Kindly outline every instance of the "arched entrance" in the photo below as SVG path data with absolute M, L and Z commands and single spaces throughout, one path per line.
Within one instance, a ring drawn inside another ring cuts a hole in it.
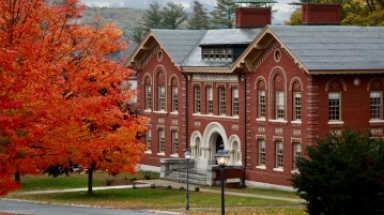
M 218 149 L 223 145 L 224 149 L 229 149 L 228 146 L 228 138 L 225 130 L 223 126 L 220 124 L 216 122 L 211 122 L 213 123 L 208 124 L 205 129 L 203 135 L 203 142 L 205 150 L 205 154 L 204 158 L 206 159 L 206 167 L 213 166 L 211 165 L 216 165 L 215 155 Z

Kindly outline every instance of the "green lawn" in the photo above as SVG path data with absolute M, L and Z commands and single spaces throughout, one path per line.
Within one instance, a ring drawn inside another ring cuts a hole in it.
M 71 203 L 82 204 L 95 206 L 108 207 L 131 209 L 148 209 L 165 210 L 178 212 L 182 212 L 189 215 L 213 215 L 220 214 L 221 196 L 217 194 L 198 192 L 191 190 L 189 193 L 189 199 L 190 211 L 185 211 L 186 194 L 185 190 L 180 190 L 179 188 L 169 189 L 165 187 L 157 187 L 154 189 L 148 188 L 126 189 L 94 190 L 94 195 L 90 196 L 85 192 L 63 193 L 13 196 L 10 193 L 10 197 L 39 201 L 45 201 L 53 203 Z M 261 215 L 265 215 L 269 214 L 274 215 L 307 215 L 301 204 L 283 201 L 270 200 L 226 195 L 225 198 L 226 214 L 240 215 L 241 214 L 251 215 L 256 214 Z M 74 174 L 69 176 L 62 175 L 56 178 L 50 177 L 46 175 L 28 176 L 22 177 L 22 191 L 46 190 L 55 189 L 78 188 L 87 186 L 87 174 Z M 104 186 L 105 181 L 112 178 L 129 181 L 133 178 L 140 180 L 145 180 L 143 175 L 148 173 L 140 172 L 136 175 L 122 174 L 112 177 L 103 172 L 95 172 L 93 187 Z M 275 190 L 247 188 L 245 189 L 233 189 L 227 188 L 226 191 L 258 194 L 284 197 L 297 198 L 294 193 Z M 220 187 L 210 187 L 204 186 L 203 189 L 220 189 Z M 158 174 L 152 173 L 151 179 L 159 178 Z

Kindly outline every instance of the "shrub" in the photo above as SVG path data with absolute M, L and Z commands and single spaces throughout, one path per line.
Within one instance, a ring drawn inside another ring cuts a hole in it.
M 155 183 L 151 184 L 151 189 L 155 189 L 156 187 Z
M 150 180 L 151 178 L 151 173 L 147 171 L 144 173 L 144 177 L 146 180 Z
M 199 187 L 195 187 L 195 191 L 198 192 L 200 191 L 200 188 Z
M 317 145 L 307 147 L 306 152 L 308 158 L 304 157 L 299 158 L 296 162 L 298 173 L 292 176 L 291 181 L 299 196 L 307 201 L 306 207 L 309 214 L 321 214 L 325 215 L 342 214 L 367 214 L 374 215 L 384 214 L 384 141 L 377 139 L 372 139 L 368 133 L 362 135 L 352 131 L 344 130 L 341 135 L 329 134 L 325 140 L 318 140 Z
M 167 189 L 172 189 L 172 187 L 173 186 L 169 185 L 168 184 Z
M 112 185 L 113 181 L 113 179 L 111 179 L 107 178 L 105 182 L 107 186 L 108 186 Z
M 135 177 L 134 177 L 130 179 L 130 182 L 134 182 L 138 179 Z
M 180 187 L 179 190 L 180 191 L 184 191 L 185 190 L 184 187 Z

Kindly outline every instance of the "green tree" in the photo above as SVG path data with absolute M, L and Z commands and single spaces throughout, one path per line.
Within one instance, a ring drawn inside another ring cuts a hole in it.
M 216 5 L 214 10 L 210 13 L 212 17 L 212 23 L 220 27 L 220 26 L 224 26 L 227 28 L 232 28 L 233 24 L 233 20 L 232 18 L 235 12 L 235 5 L 232 0 L 217 0 L 217 5 Z
M 154 2 L 150 4 L 150 7 L 147 11 L 146 9 L 144 15 L 143 20 L 143 24 L 146 31 L 147 31 L 150 29 L 155 29 L 160 28 L 160 24 L 162 19 L 161 9 L 161 5 L 157 2 Z
M 192 30 L 207 29 L 209 28 L 209 18 L 205 8 L 204 9 L 202 4 L 200 2 L 196 1 L 194 1 L 193 12 L 188 22 L 187 28 Z
M 309 214 L 321 214 L 325 215 L 346 214 L 367 214 L 374 215 L 384 214 L 384 141 L 377 139 L 373 139 L 367 134 L 359 134 L 355 131 L 345 130 L 342 135 L 330 134 L 323 140 L 318 140 L 317 145 L 307 147 L 306 152 L 307 157 L 301 157 L 296 162 L 296 166 L 298 170 L 298 174 L 294 174 L 290 180 L 298 195 L 307 201 L 307 210 Z
M 138 24 L 139 25 L 134 26 L 130 35 L 133 39 L 134 42 L 139 43 L 140 43 L 140 42 L 144 36 L 146 32 L 147 33 L 148 32 L 142 25 Z
M 170 2 L 168 2 L 161 12 L 162 19 L 162 23 L 161 24 L 164 29 L 175 29 L 179 28 L 180 24 L 187 20 L 188 16 L 186 12 L 185 13 L 184 8 L 181 4 L 177 4 Z

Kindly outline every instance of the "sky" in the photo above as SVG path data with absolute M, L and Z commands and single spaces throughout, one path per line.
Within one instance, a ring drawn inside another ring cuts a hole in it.
M 288 3 L 295 1 L 293 0 L 277 0 L 278 2 L 273 5 L 272 9 L 274 10 L 278 10 L 277 12 L 273 14 L 274 17 L 272 21 L 272 24 L 283 24 L 286 19 L 287 21 L 294 10 L 293 6 L 288 5 Z M 106 7 L 119 5 L 123 6 L 124 2 L 129 2 L 136 1 L 138 0 L 82 0 L 82 2 L 86 4 L 88 6 L 93 6 Z M 183 5 L 186 10 L 187 10 L 192 7 L 191 6 L 193 2 L 193 0 L 141 0 L 139 1 L 144 2 L 148 4 L 148 5 L 153 2 L 159 2 L 160 4 L 168 2 L 173 2 L 178 4 L 179 3 Z M 216 0 L 199 0 L 199 2 L 214 7 L 216 4 Z

